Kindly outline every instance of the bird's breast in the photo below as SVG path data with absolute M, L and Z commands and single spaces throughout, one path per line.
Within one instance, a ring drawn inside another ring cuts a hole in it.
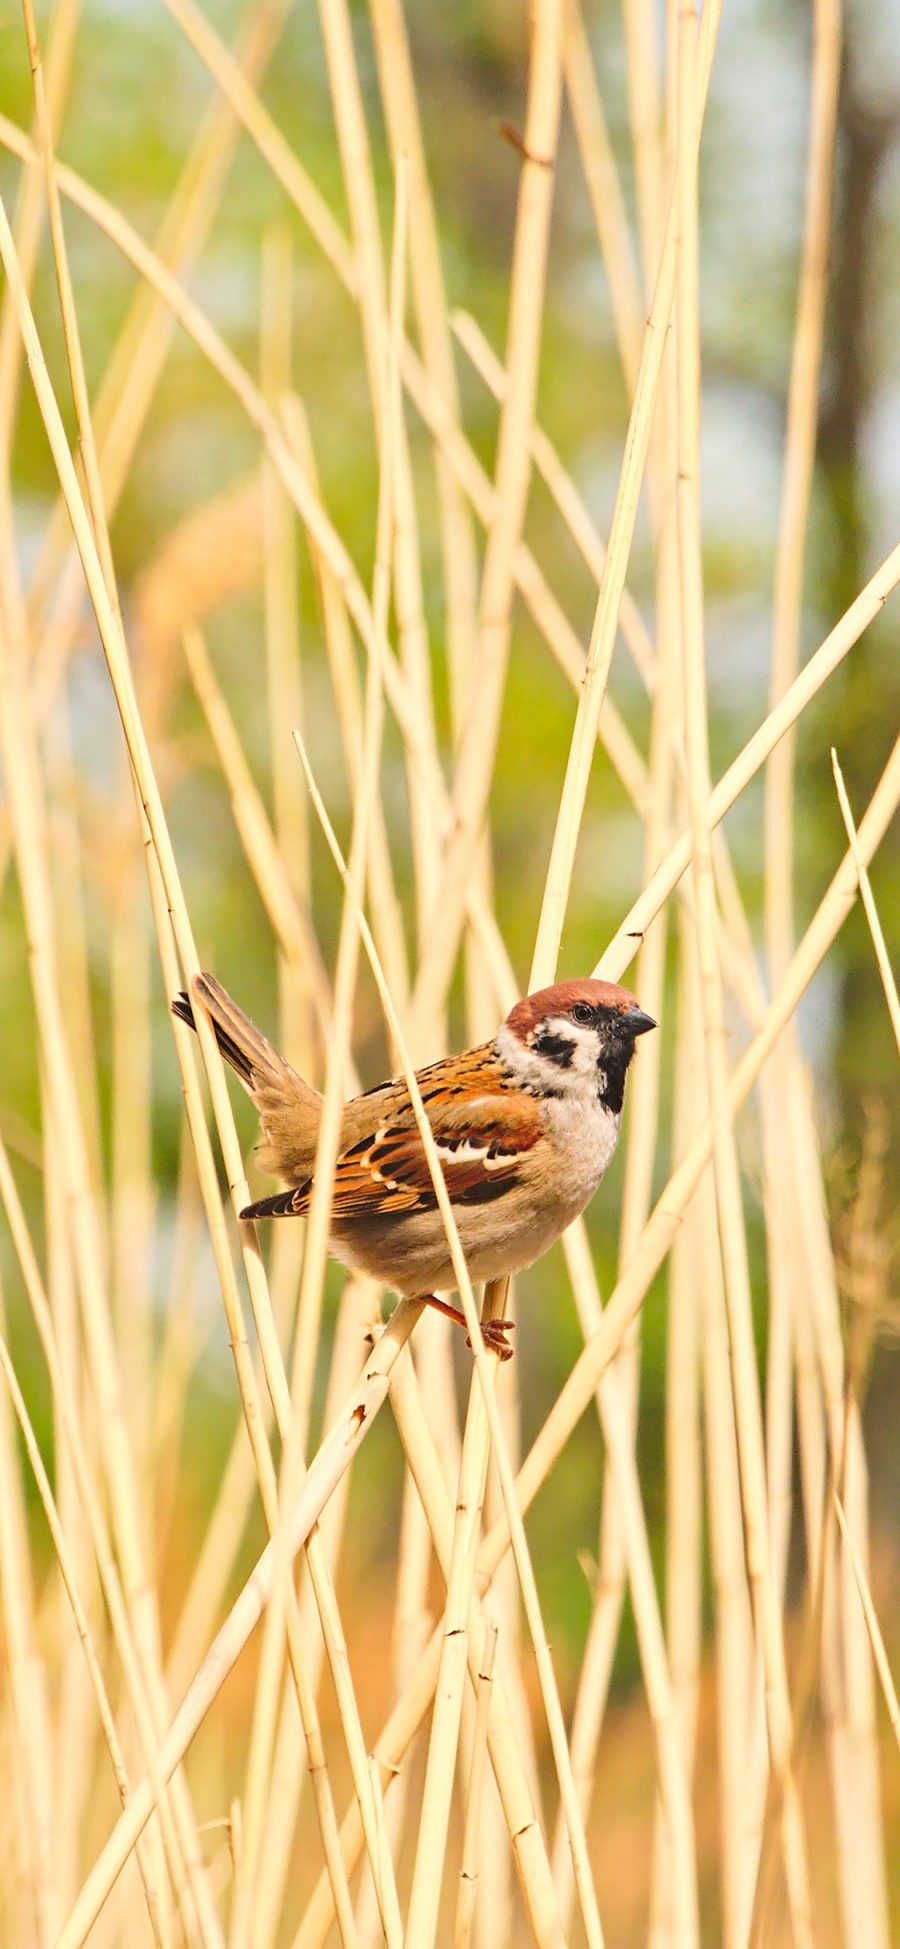
M 614 1154 L 621 1118 L 604 1108 L 594 1093 L 574 1093 L 549 1100 L 545 1106 L 544 1121 L 552 1162 L 549 1167 L 557 1181 L 561 1200 L 571 1206 L 574 1214 L 582 1210 L 593 1195 Z

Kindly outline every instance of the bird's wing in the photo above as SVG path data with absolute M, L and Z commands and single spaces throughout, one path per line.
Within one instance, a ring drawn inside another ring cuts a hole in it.
M 517 1183 L 520 1163 L 543 1134 L 538 1105 L 533 1098 L 503 1086 L 494 1063 L 470 1059 L 464 1064 L 456 1057 L 420 1073 L 419 1082 L 452 1203 L 464 1206 L 492 1202 Z M 342 1148 L 335 1169 L 332 1209 L 333 1220 L 410 1214 L 435 1209 L 437 1198 L 407 1092 L 396 1085 L 372 1093 L 373 1115 L 366 1130 Z M 302 1215 L 309 1207 L 312 1180 L 249 1209 L 248 1216 Z M 364 1098 L 347 1107 L 356 1113 Z

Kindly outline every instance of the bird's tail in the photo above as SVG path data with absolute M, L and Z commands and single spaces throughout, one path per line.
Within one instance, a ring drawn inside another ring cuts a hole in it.
M 200 1003 L 210 1018 L 220 1052 L 233 1068 L 254 1100 L 262 1093 L 288 1091 L 296 1099 L 308 1092 L 310 1109 L 319 1103 L 317 1094 L 283 1059 L 274 1047 L 214 977 L 207 972 L 201 972 L 192 983 L 194 1000 Z M 194 1007 L 188 995 L 182 992 L 171 1004 L 173 1014 L 195 1029 Z

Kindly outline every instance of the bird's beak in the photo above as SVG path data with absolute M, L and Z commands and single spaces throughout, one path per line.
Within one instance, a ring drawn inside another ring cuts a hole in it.
M 628 1010 L 626 1018 L 630 1030 L 635 1037 L 642 1035 L 657 1027 L 656 1021 L 647 1013 L 635 1005 Z

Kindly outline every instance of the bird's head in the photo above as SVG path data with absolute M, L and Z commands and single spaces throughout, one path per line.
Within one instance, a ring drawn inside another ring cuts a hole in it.
M 637 1038 L 657 1025 L 625 988 L 603 981 L 584 979 L 561 982 L 527 996 L 513 1007 L 497 1039 L 530 1087 L 556 1095 L 590 1087 L 610 1112 L 618 1116 L 622 1107 L 625 1076 L 633 1055 Z

